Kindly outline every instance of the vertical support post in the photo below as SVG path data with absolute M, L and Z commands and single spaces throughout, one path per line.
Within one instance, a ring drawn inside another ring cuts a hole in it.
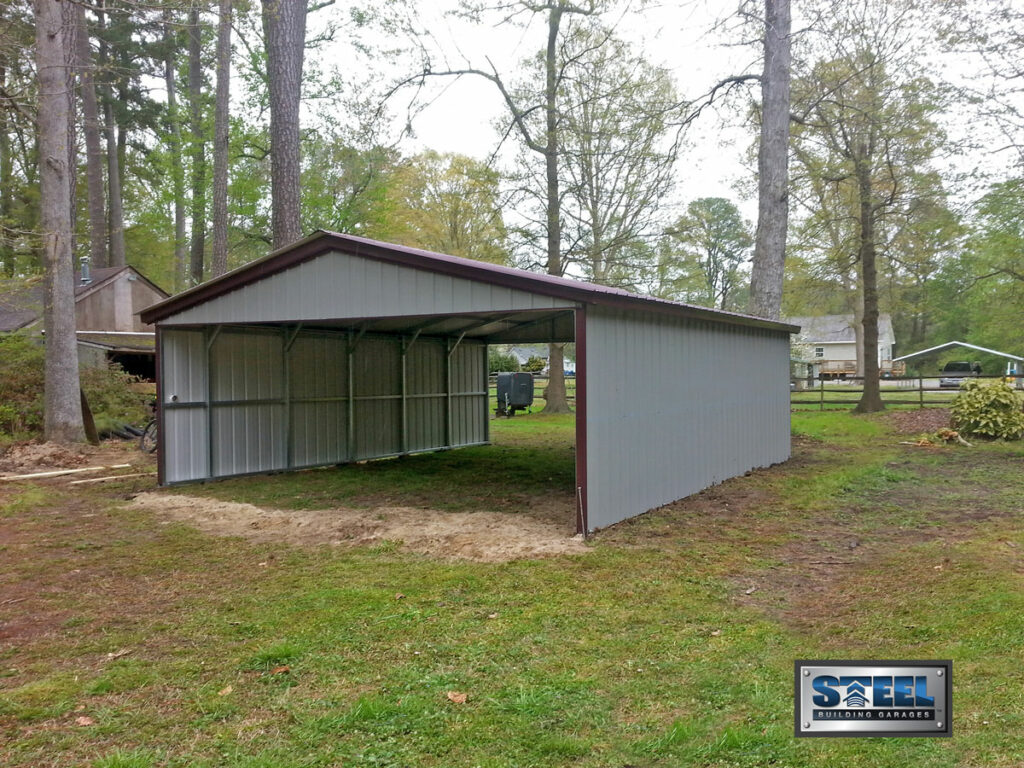
M 445 407 L 445 447 L 452 448 L 452 377 L 451 356 L 452 352 L 451 339 L 447 337 L 445 341 L 446 355 L 445 392 L 446 396 Z
M 484 438 L 486 443 L 490 444 L 490 419 L 489 396 L 488 344 L 484 344 L 482 348 L 483 364 L 482 369 L 483 391 L 484 393 L 483 402 Z
M 156 399 L 154 416 L 157 421 L 157 482 L 160 487 L 166 484 L 166 448 L 167 442 L 166 437 L 165 414 L 163 406 L 163 401 L 165 394 L 163 357 L 164 351 L 163 327 L 158 323 L 155 327 L 155 361 Z
M 585 537 L 589 536 L 588 505 L 587 459 L 587 359 L 586 314 L 585 305 L 580 305 L 575 311 L 576 379 L 576 485 L 577 517 L 576 522 L 577 532 Z
M 919 406 L 922 410 L 925 407 L 924 400 L 923 374 L 919 374 Z
M 347 416 L 347 444 L 349 461 L 354 461 L 356 456 L 355 447 L 355 423 L 354 358 L 355 339 L 353 333 L 349 332 L 347 336 L 347 377 L 348 381 Z
M 823 411 L 824 409 L 825 379 L 819 375 L 819 410 Z
M 407 357 L 408 347 L 404 336 L 400 338 L 401 364 L 400 399 L 401 405 L 401 411 L 400 416 L 401 422 L 400 453 L 404 454 L 408 453 L 408 411 L 407 388 Z
M 292 400 L 291 396 L 292 384 L 291 350 L 301 328 L 301 323 L 290 332 L 286 325 L 282 327 L 283 341 L 284 389 L 284 413 L 285 427 L 284 431 L 286 467 L 290 469 L 294 467 L 294 432 L 292 412 Z
M 207 440 L 208 462 L 207 478 L 211 480 L 214 476 L 214 451 L 215 447 L 212 412 L 212 380 L 213 364 L 212 347 L 223 326 L 216 325 L 211 332 L 209 325 L 204 328 L 206 374 L 205 383 L 205 401 L 207 420 Z

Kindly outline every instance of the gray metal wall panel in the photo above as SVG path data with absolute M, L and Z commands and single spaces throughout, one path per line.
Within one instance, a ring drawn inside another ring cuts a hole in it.
M 282 330 L 245 329 L 244 331 L 224 330 L 217 335 L 211 347 L 211 355 L 215 363 L 211 372 L 211 390 L 213 402 L 226 401 L 281 399 L 284 393 L 283 337 Z
M 292 460 L 295 467 L 314 466 L 344 462 L 349 459 L 347 444 L 347 402 L 293 403 L 292 408 Z
M 206 410 L 204 406 L 187 408 L 166 409 L 163 416 L 163 433 L 162 437 L 165 467 L 165 482 L 172 483 L 208 478 L 208 445 L 206 437 Z
M 445 438 L 445 395 L 435 397 L 414 399 L 408 403 L 407 410 L 409 421 L 407 450 L 411 452 L 431 449 L 444 446 Z
M 293 342 L 289 352 L 290 390 L 292 399 L 335 397 L 346 397 L 348 384 L 347 340 L 346 335 L 300 332 Z
M 358 401 L 355 405 L 355 442 L 357 459 L 362 459 L 393 455 L 401 452 L 401 411 L 399 399 Z
M 482 344 L 463 341 L 452 354 L 452 433 L 451 437 L 453 446 L 478 444 L 487 441 L 487 420 L 489 416 L 487 398 L 487 381 L 486 360 L 481 351 Z
M 285 405 L 214 405 L 212 411 L 213 477 L 221 477 L 280 469 L 286 467 L 285 444 Z
M 162 383 L 161 391 L 164 403 L 179 402 L 205 402 L 206 394 L 206 359 L 204 335 L 202 331 L 167 329 L 162 335 L 163 343 L 161 367 Z
M 790 456 L 789 393 L 789 339 L 785 333 L 616 311 L 589 307 L 586 314 L 587 439 L 588 526 L 593 529 L 607 526 L 686 496 L 748 470 L 782 461 Z
M 161 394 L 163 408 L 163 445 L 165 469 L 165 482 L 177 482 L 206 478 L 208 474 L 208 443 L 206 425 L 206 392 L 207 386 L 205 337 L 202 331 L 168 330 L 162 333 Z
M 535 294 L 385 263 L 338 252 L 331 252 L 167 318 L 161 325 L 269 322 L 288 322 L 367 317 L 402 316 L 573 307 L 572 303 Z
M 214 331 L 165 330 L 163 368 L 165 399 L 179 395 L 166 412 L 167 483 L 343 462 L 448 447 L 448 405 L 451 401 L 451 446 L 474 444 L 486 441 L 485 348 L 481 343 L 463 341 L 451 355 L 452 398 L 447 394 L 448 347 L 444 339 L 418 338 L 407 351 L 405 386 L 405 428 L 403 432 L 401 337 L 365 336 L 356 342 L 352 357 L 354 446 L 349 446 L 348 334 L 315 331 L 293 331 L 287 327 L 225 327 L 216 334 L 209 351 L 211 403 L 207 404 L 206 340 Z M 287 359 L 284 346 L 291 338 Z M 208 458 L 212 445 L 212 468 Z

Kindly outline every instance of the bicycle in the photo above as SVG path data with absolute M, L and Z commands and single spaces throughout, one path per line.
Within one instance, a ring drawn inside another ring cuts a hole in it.
M 156 418 L 152 418 L 146 425 L 139 439 L 139 446 L 142 451 L 146 453 L 154 453 L 158 446 L 158 422 Z

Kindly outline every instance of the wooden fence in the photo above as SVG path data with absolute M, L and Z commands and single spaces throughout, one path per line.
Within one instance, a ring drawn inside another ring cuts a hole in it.
M 839 380 L 815 379 L 793 379 L 791 387 L 791 408 L 795 410 L 806 410 L 811 409 L 826 410 L 827 406 L 852 408 L 863 394 L 863 377 L 849 376 Z M 948 407 L 960 388 L 938 386 L 939 377 L 905 376 L 880 379 L 880 390 L 882 401 L 886 406 L 898 406 L 922 408 L 935 407 Z M 980 376 L 971 378 L 1007 380 L 1019 389 L 1024 388 L 1024 376 Z

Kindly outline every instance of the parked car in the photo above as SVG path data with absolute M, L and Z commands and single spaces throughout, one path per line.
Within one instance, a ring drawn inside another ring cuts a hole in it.
M 977 363 L 972 364 L 966 361 L 951 361 L 946 364 L 942 370 L 939 382 L 940 387 L 946 387 L 959 388 L 965 379 L 980 375 L 981 371 L 980 365 Z

